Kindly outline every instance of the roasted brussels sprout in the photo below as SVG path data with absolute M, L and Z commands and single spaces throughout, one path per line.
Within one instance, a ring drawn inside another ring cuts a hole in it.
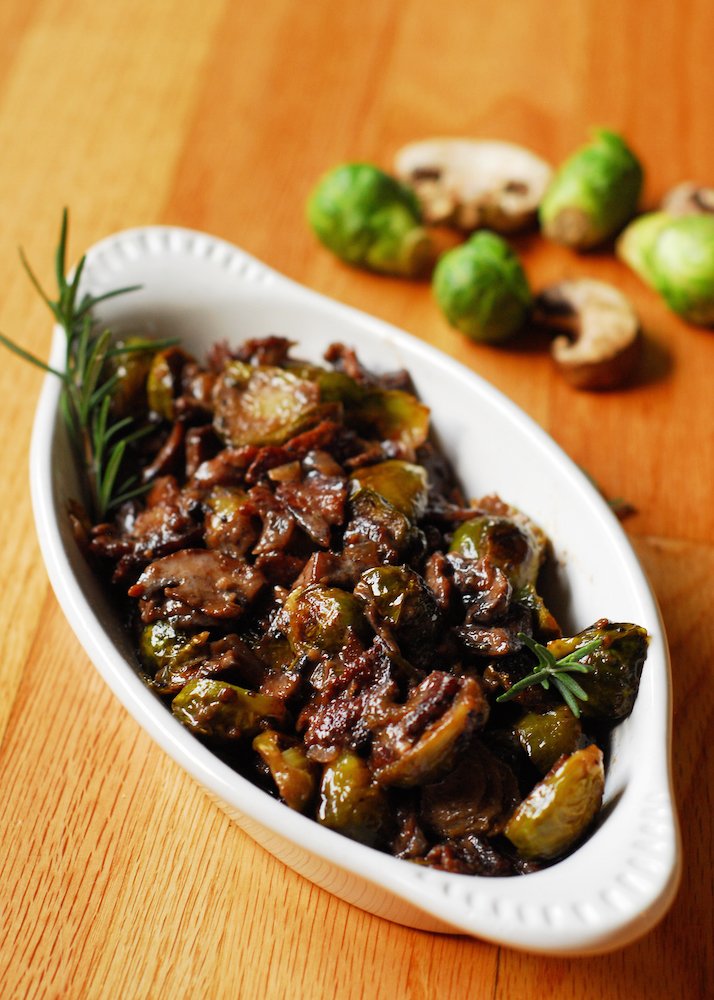
M 355 471 L 353 477 L 360 485 L 377 493 L 404 515 L 414 522 L 425 512 L 428 494 L 427 472 L 423 466 L 399 460 L 389 460 L 373 465 L 364 467 Z
M 617 247 L 618 254 L 644 281 L 661 294 L 670 308 L 688 322 L 705 326 L 714 326 L 714 214 L 689 215 L 674 217 L 662 211 L 642 216 L 629 225 L 620 238 Z
M 301 812 L 309 806 L 314 798 L 317 786 L 316 775 L 316 765 L 309 761 L 302 746 L 295 740 L 273 730 L 266 730 L 255 737 L 252 744 L 253 749 L 258 753 L 269 770 L 282 800 L 291 808 Z
M 254 736 L 262 719 L 283 720 L 286 715 L 285 703 L 281 699 L 258 693 L 220 681 L 211 679 L 198 679 L 189 682 L 172 701 L 171 709 L 175 717 L 195 734 L 222 741 L 231 741 Z
M 156 350 L 150 346 L 151 342 L 139 337 L 129 337 L 125 341 L 116 343 L 116 353 L 111 360 L 116 380 L 111 399 L 112 412 L 118 417 L 145 415 L 147 408 L 147 379 Z
M 557 171 L 546 192 L 540 206 L 540 221 L 544 234 L 555 241 L 579 250 L 589 249 L 602 243 L 620 230 L 636 211 L 643 180 L 643 172 L 640 163 L 619 135 L 609 130 L 597 130 L 592 142 L 575 152 Z
M 428 437 L 430 413 L 429 408 L 423 404 L 411 393 L 397 389 L 369 389 L 348 412 L 347 419 L 350 424 L 356 425 L 357 429 L 367 437 L 397 443 L 410 450 L 414 450 L 424 443 Z
M 400 651 L 405 658 L 418 666 L 425 665 L 429 660 L 440 617 L 439 610 L 434 597 L 421 576 L 407 567 L 384 566 L 372 568 L 363 573 L 354 591 L 355 597 L 363 600 L 371 620 L 377 629 L 382 625 L 386 625 L 398 643 Z
M 285 631 L 295 654 L 306 654 L 316 650 L 327 653 L 338 653 L 353 636 L 365 641 L 369 631 L 360 602 L 351 593 L 337 588 L 312 584 L 306 587 L 293 590 L 284 605 Z
M 534 765 L 544 775 L 561 756 L 574 753 L 582 732 L 582 727 L 567 705 L 561 705 L 543 713 L 529 712 L 516 724 L 515 731 L 523 748 Z
M 547 641 L 561 637 L 562 633 L 559 623 L 546 605 L 542 597 L 537 591 L 533 584 L 529 583 L 518 590 L 514 595 L 516 602 L 528 608 L 533 614 L 534 635 L 541 641 Z
M 453 535 L 450 551 L 472 559 L 486 558 L 505 573 L 514 589 L 523 588 L 535 584 L 543 557 L 543 547 L 540 541 L 525 523 L 518 523 L 510 518 L 491 515 L 483 515 L 462 523 Z
M 504 833 L 524 858 L 553 859 L 564 853 L 581 838 L 600 809 L 604 788 L 603 754 L 598 747 L 593 744 L 584 749 L 579 750 L 557 763 L 520 804 L 506 825 Z
M 199 654 L 205 647 L 210 633 L 204 631 L 193 634 L 177 630 L 170 621 L 161 619 L 142 627 L 139 639 L 139 652 L 143 664 L 154 673 L 183 663 Z
M 302 378 L 283 368 L 272 366 L 254 366 L 238 361 L 230 361 L 217 381 L 214 390 L 214 427 L 219 436 L 231 445 L 280 445 L 318 419 L 320 415 L 320 390 L 315 382 Z
M 638 690 L 641 673 L 647 653 L 648 635 L 643 627 L 628 623 L 613 623 L 602 620 L 574 637 L 554 640 L 548 643 L 547 647 L 558 660 L 591 640 L 600 639 L 601 645 L 583 657 L 582 662 L 590 667 L 589 673 L 578 674 L 578 682 L 588 696 L 580 705 L 583 716 L 613 722 L 625 718 L 632 710 Z
M 413 557 L 422 554 L 426 545 L 423 533 L 419 528 L 415 527 L 409 518 L 373 489 L 358 487 L 352 493 L 349 499 L 350 519 L 345 530 L 344 541 L 347 546 L 363 543 L 369 541 L 376 545 L 379 561 L 392 564 L 409 562 Z
M 524 272 L 517 256 L 502 238 L 488 231 L 476 232 L 466 243 L 442 254 L 434 271 L 433 288 L 437 302 L 450 324 L 474 340 L 489 343 L 500 343 L 510 338 L 522 328 L 531 305 L 532 295 Z
M 421 213 L 417 199 L 411 190 L 375 166 L 358 162 L 337 167 L 323 177 L 310 196 L 307 207 L 307 218 L 318 239 L 330 250 L 347 263 L 387 274 L 402 276 L 417 276 L 425 272 L 432 263 L 434 254 L 430 237 L 421 224 Z
M 178 347 L 170 347 L 156 353 L 152 358 L 146 381 L 146 391 L 149 408 L 155 414 L 167 420 L 174 420 L 174 399 L 178 392 L 178 383 L 181 370 L 190 357 Z
M 355 753 L 345 750 L 333 762 L 325 766 L 321 785 L 317 817 L 319 823 L 362 843 L 373 845 L 386 819 L 387 813 L 386 797 L 382 789 L 373 781 L 371 772 L 366 762 Z

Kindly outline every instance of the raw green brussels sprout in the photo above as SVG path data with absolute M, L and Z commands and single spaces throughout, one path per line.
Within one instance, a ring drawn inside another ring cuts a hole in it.
M 261 721 L 267 718 L 280 721 L 284 719 L 286 714 L 284 703 L 279 699 L 213 679 L 196 679 L 188 683 L 172 701 L 171 711 L 179 721 L 197 735 L 223 741 L 231 741 L 255 735 Z
M 543 713 L 529 712 L 516 724 L 515 729 L 521 745 L 536 768 L 545 775 L 561 756 L 570 754 L 575 751 L 582 732 L 581 726 L 567 705 L 562 705 Z
M 377 493 L 404 515 L 414 522 L 425 512 L 428 493 L 427 473 L 423 466 L 417 465 L 399 460 L 387 460 L 355 471 L 352 476 L 360 485 Z
M 318 584 L 312 584 L 306 587 L 293 590 L 288 597 L 283 608 L 287 623 L 285 627 L 290 644 L 296 654 L 306 654 L 316 650 L 330 654 L 339 652 L 347 643 L 352 634 L 363 640 L 369 632 L 360 601 L 347 591 Z
M 601 645 L 583 657 L 581 662 L 590 666 L 589 673 L 578 673 L 577 680 L 589 698 L 580 704 L 583 716 L 613 722 L 625 718 L 632 710 L 637 695 L 642 668 L 647 655 L 648 635 L 643 627 L 632 624 L 603 622 L 597 623 L 574 637 L 554 640 L 546 644 L 557 660 L 593 639 L 601 638 Z
M 520 804 L 506 825 L 504 833 L 524 858 L 553 859 L 562 854 L 577 842 L 585 832 L 600 808 L 604 789 L 603 753 L 594 744 L 572 754 L 554 767 Z
M 600 244 L 620 230 L 636 211 L 643 180 L 643 170 L 638 160 L 619 135 L 607 130 L 597 130 L 592 142 L 575 152 L 556 173 L 547 190 L 540 206 L 540 222 L 544 234 L 555 241 L 579 250 L 589 249 Z
M 438 304 L 451 324 L 474 340 L 489 343 L 498 343 L 509 339 L 523 326 L 532 302 L 532 295 L 524 272 L 517 256 L 502 238 L 488 231 L 481 231 L 476 233 L 465 243 L 443 254 L 434 270 L 433 289 Z
M 524 588 L 535 583 L 543 557 L 543 546 L 526 525 L 517 523 L 510 518 L 492 515 L 483 515 L 462 523 L 453 535 L 450 551 L 471 559 L 486 558 L 505 573 L 514 589 Z
M 421 211 L 415 195 L 411 190 L 375 166 L 357 163 L 339 166 L 325 175 L 310 195 L 307 207 L 307 218 L 318 239 L 330 250 L 347 263 L 387 274 L 403 276 L 416 276 L 426 272 L 433 259 L 432 241 L 421 224 Z
M 267 766 L 275 783 L 281 798 L 288 806 L 298 811 L 304 811 L 314 798 L 316 787 L 315 765 L 306 757 L 303 747 L 295 741 L 274 730 L 267 730 L 255 736 L 252 746 Z
M 383 790 L 374 782 L 369 768 L 365 761 L 354 753 L 344 750 L 334 762 L 326 765 L 322 779 L 317 817 L 319 823 L 360 842 L 373 845 L 387 816 L 387 805 Z
M 662 211 L 642 216 L 629 225 L 618 241 L 617 250 L 620 257 L 639 274 L 644 281 L 661 294 L 668 305 L 673 311 L 691 323 L 708 326 L 714 325 L 714 215 L 693 215 L 674 217 Z

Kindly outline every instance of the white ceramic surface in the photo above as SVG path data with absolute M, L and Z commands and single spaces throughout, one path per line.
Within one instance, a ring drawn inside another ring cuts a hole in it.
M 307 878 L 349 902 L 391 920 L 422 929 L 464 933 L 516 948 L 552 954 L 590 954 L 624 945 L 650 929 L 663 915 L 676 893 L 680 867 L 679 841 L 669 773 L 670 691 L 668 654 L 662 622 L 648 583 L 616 518 L 580 471 L 533 421 L 482 379 L 402 331 L 296 285 L 233 246 L 204 234 L 174 228 L 150 227 L 118 233 L 89 250 L 83 286 L 94 293 L 139 282 L 143 290 L 104 303 L 100 318 L 118 331 L 138 330 L 161 336 L 180 336 L 189 350 L 200 355 L 215 340 L 283 333 L 299 344 L 298 354 L 318 361 L 327 344 L 338 339 L 357 347 L 365 363 L 379 370 L 407 366 L 423 399 L 432 407 L 434 427 L 472 497 L 495 491 L 538 521 L 554 542 L 558 565 L 551 578 L 552 602 L 566 627 L 579 630 L 601 617 L 644 624 L 652 638 L 634 713 L 615 731 L 602 819 L 596 831 L 576 853 L 545 871 L 519 878 L 493 879 L 443 873 L 395 859 L 353 842 L 288 809 L 231 770 L 179 724 L 137 676 L 133 651 L 114 613 L 75 546 L 66 518 L 66 501 L 79 493 L 63 427 L 57 416 L 59 381 L 48 375 L 38 406 L 32 442 L 31 485 L 37 530 L 51 582 L 69 622 L 98 670 L 134 718 L 262 846 Z M 63 364 L 63 336 L 56 330 L 51 363 Z

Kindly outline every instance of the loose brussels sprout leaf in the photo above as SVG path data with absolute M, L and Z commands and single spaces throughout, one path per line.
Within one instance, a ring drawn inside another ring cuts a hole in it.
M 401 276 L 417 276 L 425 272 L 433 260 L 434 252 L 430 237 L 421 224 L 421 212 L 416 198 L 412 191 L 378 168 L 368 164 L 346 164 L 333 169 L 322 178 L 310 196 L 307 207 L 308 222 L 319 240 L 330 250 L 347 263 L 379 272 Z
M 581 661 L 590 668 L 588 673 L 578 674 L 578 682 L 588 696 L 580 705 L 583 716 L 614 722 L 625 718 L 632 710 L 637 695 L 641 673 L 647 655 L 648 637 L 645 628 L 633 624 L 604 622 L 598 623 L 575 636 L 548 642 L 547 647 L 557 659 L 567 655 L 579 646 L 597 638 L 601 639 L 601 645 L 583 657 Z
M 306 757 L 303 747 L 294 740 L 290 740 L 274 730 L 266 730 L 254 738 L 252 746 L 267 766 L 283 801 L 292 809 L 302 812 L 311 804 L 316 791 L 316 766 Z
M 649 285 L 659 292 L 673 311 L 691 323 L 708 326 L 714 325 L 714 215 L 694 215 L 675 217 L 659 212 L 643 216 L 635 221 L 627 228 L 618 242 L 618 253 Z
M 317 817 L 319 823 L 364 844 L 373 845 L 385 821 L 387 813 L 386 798 L 381 788 L 373 782 L 369 767 L 359 756 L 349 751 L 343 751 L 334 762 L 325 767 L 320 790 L 320 798 Z
M 598 245 L 616 233 L 636 211 L 643 180 L 643 172 L 640 163 L 618 134 L 606 130 L 599 130 L 591 143 L 576 151 L 556 173 L 547 190 L 540 206 L 540 220 L 544 234 L 554 240 L 577 249 L 587 249 Z
M 521 803 L 506 825 L 504 833 L 524 858 L 553 859 L 564 853 L 581 838 L 600 809 L 604 788 L 603 753 L 594 745 L 577 751 L 555 766 Z
M 542 597 L 536 590 L 534 584 L 528 583 L 517 591 L 515 598 L 516 602 L 523 605 L 531 610 L 534 616 L 534 631 L 537 639 L 546 641 L 562 637 L 562 632 L 560 626 L 554 616 L 547 607 Z
M 535 584 L 543 557 L 543 544 L 526 525 L 517 523 L 509 518 L 489 515 L 483 515 L 465 522 L 454 532 L 450 550 L 470 559 L 486 558 L 505 573 L 514 589 L 525 588 Z
M 306 587 L 293 590 L 285 602 L 283 611 L 287 622 L 285 629 L 292 648 L 296 654 L 305 654 L 315 650 L 327 653 L 337 653 L 345 646 L 351 636 L 365 639 L 369 631 L 360 602 L 350 593 L 338 588 L 326 587 L 319 584 L 312 584 Z
M 174 419 L 174 399 L 176 392 L 176 384 L 177 374 L 190 357 L 178 347 L 170 347 L 156 353 L 152 358 L 146 381 L 146 393 L 150 411 L 165 419 L 170 421 Z
M 209 678 L 190 681 L 173 700 L 171 707 L 173 715 L 194 734 L 222 741 L 233 741 L 254 736 L 261 721 L 266 719 L 283 720 L 286 714 L 284 703 L 279 699 Z
M 476 232 L 466 243 L 443 254 L 434 270 L 433 289 L 437 302 L 450 324 L 474 340 L 487 343 L 498 343 L 508 340 L 524 326 L 532 301 L 532 295 L 524 272 L 517 256 L 503 239 L 488 231 Z
M 429 433 L 430 410 L 411 393 L 395 389 L 370 389 L 348 412 L 347 418 L 365 437 L 395 442 L 411 450 L 418 448 L 426 441 Z
M 423 514 L 426 508 L 428 492 L 427 470 L 422 466 L 399 460 L 389 460 L 356 470 L 352 477 L 363 487 L 369 488 L 381 496 L 412 521 L 418 520 Z
M 299 377 L 288 370 L 272 366 L 251 366 L 235 360 L 227 364 L 214 389 L 214 426 L 221 439 L 234 446 L 249 445 L 280 445 L 319 418 L 319 388 L 316 383 Z
M 582 732 L 581 724 L 566 705 L 562 705 L 543 713 L 529 712 L 516 724 L 515 731 L 523 748 L 536 768 L 545 775 L 561 756 L 570 754 L 575 751 Z

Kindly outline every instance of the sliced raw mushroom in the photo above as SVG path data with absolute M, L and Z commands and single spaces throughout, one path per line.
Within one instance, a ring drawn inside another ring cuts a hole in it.
M 543 160 L 523 147 L 504 142 L 438 138 L 412 143 L 399 150 L 395 158 L 395 170 L 398 177 L 413 188 L 421 204 L 425 223 L 451 225 L 466 232 L 483 227 L 503 233 L 510 233 L 524 228 L 534 222 L 539 204 L 552 175 L 552 168 Z
M 535 323 L 563 332 L 553 340 L 551 352 L 558 367 L 568 382 L 576 388 L 592 390 L 613 388 L 623 383 L 631 373 L 638 358 L 641 346 L 641 331 L 637 314 L 627 298 L 617 289 L 604 282 L 584 278 L 563 281 L 547 288 L 535 299 L 533 316 Z
M 661 206 L 662 210 L 672 215 L 714 214 L 714 188 L 702 186 L 687 180 L 670 190 L 664 198 Z

